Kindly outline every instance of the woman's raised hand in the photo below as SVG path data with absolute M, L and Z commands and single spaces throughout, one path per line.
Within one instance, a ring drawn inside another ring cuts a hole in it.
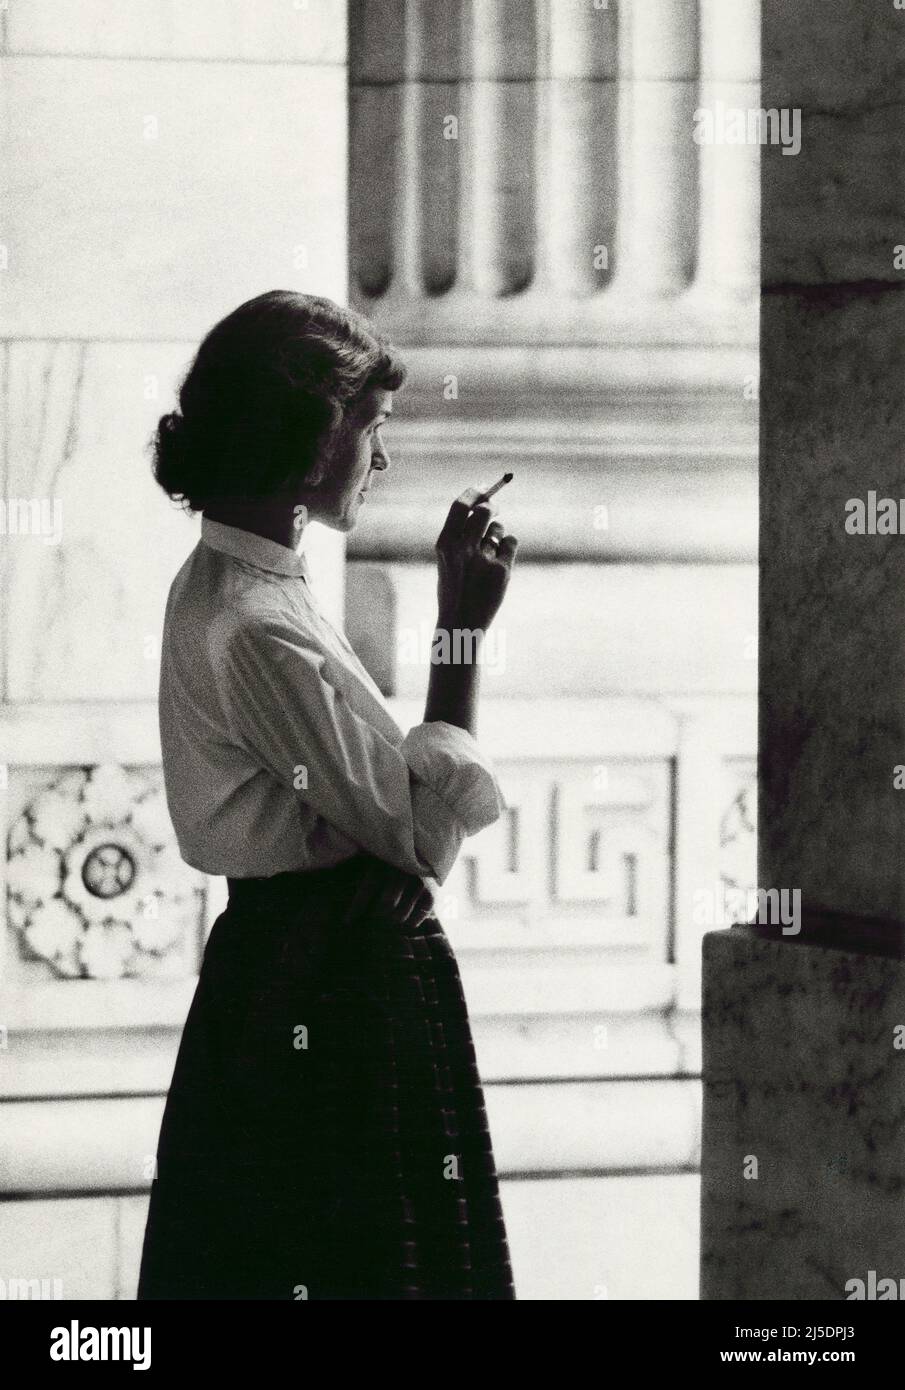
M 355 894 L 346 916 L 349 923 L 361 914 L 384 919 L 391 925 L 416 927 L 433 913 L 434 897 L 421 878 L 373 856 L 368 856 Z
M 453 502 L 435 547 L 438 566 L 438 592 L 439 626 L 487 629 L 499 610 L 508 585 L 518 542 L 497 518 L 497 509 L 493 500 L 482 501 L 483 494 L 476 488 L 468 488 Z

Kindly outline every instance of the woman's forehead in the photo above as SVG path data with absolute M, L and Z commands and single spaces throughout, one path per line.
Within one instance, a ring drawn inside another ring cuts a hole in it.
M 363 422 L 370 419 L 382 412 L 390 413 L 392 406 L 393 392 L 383 388 L 372 388 L 361 397 L 353 412 L 355 420 Z

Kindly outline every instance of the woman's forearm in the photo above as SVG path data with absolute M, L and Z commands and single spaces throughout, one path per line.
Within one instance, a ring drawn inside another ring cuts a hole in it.
M 445 623 L 441 618 L 435 629 L 431 650 L 431 667 L 423 722 L 443 720 L 476 736 L 480 672 L 478 657 L 484 634 L 481 629 L 469 629 Z

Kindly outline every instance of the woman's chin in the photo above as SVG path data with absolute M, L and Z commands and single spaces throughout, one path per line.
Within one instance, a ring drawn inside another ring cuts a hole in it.
M 352 531 L 357 524 L 360 499 L 357 503 L 353 501 L 341 514 L 324 515 L 313 518 L 329 529 L 344 533 Z
M 342 524 L 342 529 L 349 531 L 353 530 L 357 523 L 362 508 L 365 504 L 365 499 L 362 493 L 358 493 L 351 501 L 344 510 Z

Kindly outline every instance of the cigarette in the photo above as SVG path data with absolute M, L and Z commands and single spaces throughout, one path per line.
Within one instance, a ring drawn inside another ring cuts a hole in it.
M 512 472 L 506 472 L 494 485 L 481 494 L 479 500 L 485 501 L 489 499 L 505 485 L 511 481 L 514 476 Z

